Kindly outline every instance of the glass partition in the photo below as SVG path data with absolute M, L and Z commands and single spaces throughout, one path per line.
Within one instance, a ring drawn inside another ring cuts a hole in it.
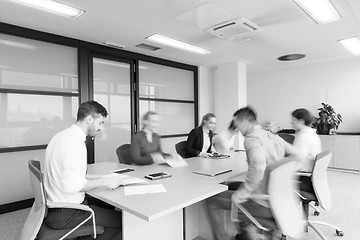
M 95 138 L 95 162 L 108 161 L 117 161 L 116 148 L 125 143 L 130 143 L 131 139 L 131 104 L 130 85 L 131 81 L 130 76 L 130 64 L 121 62 L 97 58 L 93 58 L 94 93 L 94 99 L 104 106 L 108 111 L 109 115 L 104 128 L 101 134 Z
M 171 67 L 145 62 L 139 62 L 139 97 L 144 98 L 151 98 L 170 99 L 185 100 L 194 101 L 194 72 L 192 71 Z

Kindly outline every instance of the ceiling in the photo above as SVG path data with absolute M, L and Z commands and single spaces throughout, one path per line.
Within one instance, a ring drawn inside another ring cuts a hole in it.
M 190 64 L 211 67 L 230 62 L 239 61 L 247 63 L 247 71 L 251 73 L 299 65 L 354 57 L 343 49 L 337 42 L 337 40 L 360 35 L 360 0 L 333 0 L 334 5 L 338 8 L 343 18 L 339 21 L 322 25 L 317 24 L 291 0 L 120 0 L 57 0 L 60 2 L 83 9 L 85 13 L 77 19 L 68 18 L 24 6 L 5 0 L 0 0 L 0 22 L 7 23 L 100 44 L 106 41 L 117 43 L 126 46 L 125 50 Z M 204 28 L 219 21 L 228 20 L 232 17 L 248 19 L 264 30 L 236 40 L 225 40 L 214 36 L 206 32 Z M 205 55 L 199 55 L 156 44 L 145 39 L 145 37 L 157 33 L 209 49 L 213 53 Z M 279 56 L 296 53 L 306 54 L 305 58 L 296 61 L 284 62 L 276 60 Z M 135 46 L 141 43 L 149 44 L 162 48 L 156 51 L 145 50 Z M 203 4 L 211 5 L 215 12 L 197 11 Z

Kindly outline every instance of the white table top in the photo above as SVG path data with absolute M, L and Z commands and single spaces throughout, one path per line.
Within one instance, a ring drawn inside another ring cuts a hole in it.
M 167 165 L 156 165 L 140 166 L 130 165 L 135 171 L 124 174 L 144 179 L 144 176 L 150 173 L 165 171 L 171 173 L 173 177 L 148 182 L 158 184 L 163 184 L 168 192 L 147 194 L 125 196 L 124 191 L 124 187 L 120 187 L 114 190 L 110 190 L 103 188 L 90 191 L 88 194 L 104 201 L 114 206 L 139 217 L 147 221 L 151 221 L 210 197 L 219 193 L 227 190 L 227 186 L 220 183 L 245 173 L 247 169 L 244 152 L 232 153 L 230 158 L 224 159 L 191 158 L 186 159 L 188 166 L 176 168 L 172 168 Z M 112 162 L 104 162 L 88 165 L 88 174 L 104 174 L 111 170 L 128 167 L 128 165 Z M 218 169 L 231 168 L 233 171 L 214 177 L 204 176 L 192 173 L 195 170 L 206 169 Z

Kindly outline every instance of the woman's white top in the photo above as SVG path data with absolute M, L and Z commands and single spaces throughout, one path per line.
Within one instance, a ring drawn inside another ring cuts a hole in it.
M 201 153 L 202 152 L 206 153 L 210 146 L 210 140 L 209 133 L 203 132 L 203 145 L 202 149 Z
M 319 137 L 316 132 L 316 129 L 311 128 L 309 127 L 305 127 L 305 128 L 299 131 L 295 134 L 295 139 L 293 144 L 296 149 L 299 150 L 300 155 L 300 159 L 299 170 L 301 171 L 312 172 L 316 155 L 322 151 L 321 141 Z

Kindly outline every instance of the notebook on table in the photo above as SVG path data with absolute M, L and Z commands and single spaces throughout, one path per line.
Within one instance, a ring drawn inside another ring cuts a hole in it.
M 196 174 L 203 175 L 213 177 L 230 172 L 233 170 L 231 169 L 214 169 L 216 170 L 212 169 L 204 169 L 200 170 L 196 170 L 192 172 Z

